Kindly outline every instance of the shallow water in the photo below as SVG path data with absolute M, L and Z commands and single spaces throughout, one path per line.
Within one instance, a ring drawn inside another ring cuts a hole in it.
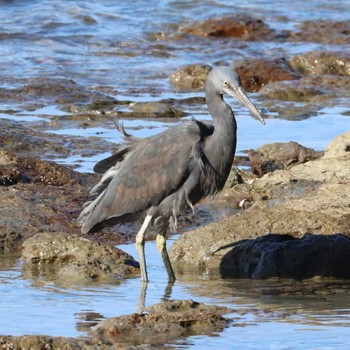
M 309 43 L 246 42 L 221 40 L 177 41 L 156 41 L 157 33 L 171 33 L 179 26 L 185 26 L 196 20 L 232 14 L 243 13 L 259 16 L 274 29 L 295 29 L 302 20 L 350 20 L 350 2 L 341 0 L 294 0 L 277 6 L 270 0 L 236 1 L 222 0 L 184 1 L 156 0 L 125 2 L 107 0 L 90 2 L 74 0 L 66 2 L 50 0 L 23 1 L 0 1 L 0 87 L 15 88 L 21 85 L 21 79 L 39 77 L 71 79 L 89 89 L 102 88 L 118 100 L 153 101 L 170 98 L 181 99 L 204 95 L 200 93 L 180 93 L 169 84 L 168 76 L 183 66 L 194 63 L 223 64 L 248 57 L 287 57 L 317 49 L 324 49 L 324 45 Z M 181 277 L 173 287 L 170 297 L 174 299 L 192 299 L 209 303 L 226 305 L 235 309 L 233 325 L 215 337 L 202 335 L 178 341 L 175 346 L 180 349 L 232 348 L 245 349 L 349 349 L 350 301 L 348 283 L 334 282 L 327 286 L 318 281 L 310 281 L 307 286 L 290 281 L 279 284 L 247 281 L 211 280 L 204 276 L 190 275 Z M 139 278 L 126 280 L 119 285 L 102 285 L 64 288 L 40 279 L 25 279 L 21 271 L 21 260 L 1 260 L 0 261 L 0 334 L 43 334 L 73 336 L 86 334 L 86 318 L 98 319 L 137 312 L 141 284 Z M 237 115 L 238 127 L 238 154 L 266 143 L 294 141 L 321 151 L 335 136 L 350 129 L 349 102 L 335 98 L 327 107 L 317 111 L 311 119 L 285 120 L 267 110 L 267 124 L 263 126 L 250 117 L 245 110 L 229 99 Z M 8 118 L 42 131 L 84 139 L 93 135 L 115 143 L 123 141 L 116 132 L 112 121 L 91 122 L 88 128 L 75 120 L 61 121 L 59 117 L 65 115 L 56 104 L 42 102 L 41 108 L 22 108 L 21 104 L 3 101 L 0 107 L 0 118 Z M 146 305 L 152 305 L 163 300 L 167 277 L 153 242 L 147 242 L 147 254 L 151 281 L 147 292 Z M 122 122 L 132 134 L 141 137 L 152 135 L 172 126 L 176 122 L 153 120 L 126 120 Z M 85 157 L 76 152 L 67 158 L 55 158 L 57 162 L 76 165 L 80 171 L 90 172 L 95 162 L 110 154 L 107 150 L 101 154 Z M 187 112 L 200 119 L 209 119 L 204 105 L 188 106 Z M 249 94 L 260 109 L 264 102 L 258 94 Z M 327 50 L 350 50 L 346 45 L 328 45 Z M 136 257 L 133 244 L 120 247 Z M 58 118 L 56 124 L 51 122 L 52 117 Z
M 234 348 L 253 349 L 345 349 L 350 343 L 348 336 L 350 324 L 350 303 L 349 282 L 335 281 L 322 282 L 318 281 L 299 282 L 287 281 L 213 280 L 197 275 L 180 277 L 166 297 L 167 276 L 154 242 L 146 242 L 150 282 L 146 295 L 146 307 L 167 299 L 192 299 L 210 304 L 225 305 L 234 309 L 233 313 L 226 316 L 233 319 L 232 325 L 214 337 L 196 336 L 170 343 L 179 349 L 230 348 L 234 342 Z M 21 274 L 21 264 L 19 260 L 12 260 L 13 265 L 9 270 L 10 260 L 4 267 L 0 262 L 0 312 L 4 321 L 0 323 L 0 334 L 20 335 L 25 334 L 41 334 L 75 336 L 82 335 L 94 322 L 104 318 L 137 312 L 141 288 L 140 278 L 130 279 L 118 285 L 99 285 L 88 287 L 76 287 L 64 288 L 40 279 L 25 280 Z M 134 245 L 118 246 L 136 257 Z M 170 244 L 177 237 L 171 237 Z

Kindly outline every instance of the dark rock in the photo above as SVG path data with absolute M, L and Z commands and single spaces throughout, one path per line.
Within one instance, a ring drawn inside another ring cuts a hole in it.
M 198 334 L 210 334 L 224 329 L 228 324 L 228 320 L 221 315 L 232 311 L 226 307 L 209 306 L 189 300 L 174 300 L 164 302 L 146 309 L 147 313 L 122 316 L 101 321 L 93 332 L 93 336 L 99 338 L 104 342 L 110 343 L 142 344 L 146 343 L 152 345 L 163 344 L 172 340 Z
M 305 147 L 295 142 L 291 141 L 287 143 L 276 143 L 264 145 L 257 149 L 248 151 L 248 156 L 250 160 L 252 172 L 258 176 L 262 176 L 267 173 L 277 170 L 285 169 L 293 165 L 304 163 L 308 161 L 316 159 L 322 156 L 324 152 L 318 152 L 310 148 Z
M 23 267 L 25 273 L 44 276 L 50 279 L 54 278 L 53 271 L 55 272 L 56 282 L 59 284 L 84 284 L 94 282 L 116 282 L 127 277 L 134 276 L 139 273 L 138 263 L 129 255 L 116 248 L 104 244 L 91 242 L 90 240 L 78 236 L 65 233 L 56 233 L 42 232 L 24 241 L 23 245 L 22 256 L 26 263 Z
M 207 76 L 211 69 L 211 66 L 207 65 L 194 64 L 186 67 L 180 70 L 173 74 L 169 78 L 170 82 L 179 89 L 185 91 L 197 90 L 204 89 L 204 86 Z
M 241 79 L 242 85 L 244 89 L 251 92 L 255 92 L 260 90 L 264 86 L 271 82 L 278 81 L 293 80 L 298 78 L 298 74 L 292 71 L 290 67 L 287 64 L 285 60 L 281 59 L 275 59 L 271 60 L 267 59 L 258 59 L 256 60 L 249 60 L 242 63 L 236 67 L 236 71 Z
M 233 249 L 226 253 L 221 262 L 220 267 L 220 271 L 223 277 L 244 278 L 263 279 L 275 277 L 299 279 L 306 279 L 316 276 L 346 279 L 350 279 L 350 271 L 348 267 L 350 263 L 350 238 L 340 234 L 330 235 L 314 235 L 308 234 L 303 237 L 298 239 L 288 235 L 271 234 L 252 240 L 240 242 L 236 242 Z
M 238 16 L 226 17 L 219 19 L 208 19 L 201 22 L 196 22 L 190 27 L 181 28 L 181 31 L 188 34 L 204 37 L 221 38 L 240 38 L 240 39 L 253 41 L 266 39 L 267 35 L 271 35 L 272 31 L 262 20 L 246 15 L 236 15 Z

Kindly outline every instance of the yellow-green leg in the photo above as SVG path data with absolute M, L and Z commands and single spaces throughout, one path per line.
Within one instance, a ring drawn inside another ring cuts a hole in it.
M 165 233 L 163 234 L 158 234 L 157 237 L 157 248 L 161 255 L 168 274 L 168 278 L 169 282 L 175 282 L 176 278 L 170 261 L 167 250 L 166 245 L 166 240 Z

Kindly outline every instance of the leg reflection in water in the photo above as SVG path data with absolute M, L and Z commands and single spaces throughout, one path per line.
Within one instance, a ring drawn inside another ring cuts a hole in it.
M 141 286 L 140 294 L 139 299 L 137 312 L 140 314 L 144 312 L 145 306 L 146 305 L 147 289 L 149 284 L 147 283 L 142 283 Z M 170 300 L 172 292 L 173 287 L 175 283 L 173 282 L 168 282 L 165 288 L 161 301 L 166 301 Z

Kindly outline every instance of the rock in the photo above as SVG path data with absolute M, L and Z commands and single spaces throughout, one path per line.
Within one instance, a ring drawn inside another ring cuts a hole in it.
M 45 154 L 45 159 L 50 159 L 65 158 L 69 156 L 80 154 L 84 156 L 92 156 L 105 151 L 110 145 L 110 143 L 99 138 L 85 138 L 83 143 L 81 137 L 64 136 L 46 132 L 40 132 L 37 127 L 33 128 L 26 128 L 20 123 L 4 119 L 0 119 L 0 139 L 1 151 L 14 153 L 16 157 L 26 157 L 42 158 Z M 7 162 L 2 162 L 2 166 Z
M 331 158 L 336 157 L 349 156 L 350 154 L 350 131 L 336 137 L 326 148 L 325 150 L 325 154 L 324 158 Z
M 175 339 L 201 334 L 210 334 L 224 329 L 228 324 L 228 320 L 221 315 L 232 311 L 225 307 L 209 306 L 189 300 L 173 300 L 160 303 L 151 307 L 147 308 L 147 313 L 126 315 L 101 321 L 96 327 L 92 334 L 106 343 L 114 344 L 119 343 L 125 343 L 131 345 L 143 344 L 160 345 Z
M 350 54 L 346 52 L 328 52 L 315 51 L 295 56 L 291 59 L 290 64 L 293 69 L 305 75 L 324 75 L 331 74 L 329 75 L 350 76 Z
M 4 226 L 0 225 L 0 254 L 4 254 L 9 253 L 13 254 L 16 250 L 18 250 L 22 242 L 23 238 L 21 234 L 14 231 Z
M 301 22 L 299 27 L 301 31 L 295 32 L 289 32 L 289 40 L 296 41 L 309 42 L 313 42 L 325 44 L 339 45 L 344 44 L 350 44 L 350 26 L 349 21 L 340 21 L 320 20 L 315 21 L 307 21 Z
M 125 112 L 120 112 L 121 115 L 125 117 L 125 116 L 143 118 L 177 118 L 182 117 L 187 114 L 177 109 L 168 103 L 158 102 L 139 102 L 131 105 L 132 114 Z
M 204 87 L 207 76 L 211 69 L 211 66 L 207 65 L 194 64 L 186 67 L 176 72 L 169 77 L 170 82 L 179 89 L 183 91 L 187 91 L 198 90 L 204 89 Z
M 323 234 L 330 235 L 340 233 L 350 237 L 350 183 L 348 173 L 350 166 L 350 154 L 346 152 L 339 157 L 322 157 L 282 170 L 277 170 L 257 179 L 250 179 L 247 183 L 235 185 L 231 188 L 224 188 L 225 196 L 231 200 L 230 192 L 239 192 L 234 195 L 244 201 L 251 202 L 249 209 L 231 217 L 227 217 L 221 221 L 212 223 L 205 227 L 185 233 L 171 246 L 170 255 L 178 274 L 186 270 L 186 266 L 201 270 L 218 271 L 224 255 L 238 242 L 244 240 L 251 240 L 271 233 L 278 234 L 287 234 L 297 239 L 307 233 L 318 235 Z M 346 149 L 347 139 L 347 133 L 343 137 L 339 137 L 342 150 Z M 332 155 L 332 150 L 336 150 L 338 143 L 334 141 L 328 147 L 328 151 Z M 239 193 L 240 188 L 244 189 Z
M 306 279 L 317 276 L 344 279 L 350 279 L 350 271 L 348 267 L 350 263 L 350 238 L 340 234 L 330 235 L 314 235 L 308 234 L 303 237 L 298 239 L 288 235 L 269 234 L 255 239 L 236 243 L 234 248 L 229 251 L 223 258 L 220 265 L 220 272 L 223 277 L 263 279 L 274 277 L 300 279 Z
M 39 182 L 45 184 L 45 185 L 60 186 L 68 184 L 74 185 L 79 183 L 79 176 L 71 169 L 57 164 L 53 162 L 45 161 L 29 157 L 19 157 L 10 152 L 4 151 L 0 151 L 0 186 L 8 186 L 20 183 Z
M 24 241 L 22 253 L 22 257 L 26 263 L 24 267 L 25 272 L 37 275 L 37 274 L 52 278 L 52 271 L 55 271 L 57 275 L 57 280 L 59 284 L 84 284 L 94 282 L 103 282 L 114 283 L 128 277 L 135 276 L 139 271 L 137 262 L 129 255 L 116 248 L 99 243 L 95 243 L 85 238 L 65 233 L 56 233 L 42 232 Z
M 309 102 L 312 101 L 320 96 L 324 99 L 329 98 L 326 94 L 332 92 L 326 90 L 321 87 L 317 86 L 315 81 L 305 80 L 307 79 L 300 79 L 302 80 L 297 80 L 285 82 L 279 81 L 273 82 L 263 87 L 260 91 L 261 94 L 270 99 L 276 99 L 284 101 Z M 302 107 L 305 109 L 305 106 Z
M 298 78 L 298 74 L 292 71 L 290 67 L 287 64 L 285 60 L 281 59 L 275 59 L 271 60 L 267 59 L 257 59 L 253 60 L 249 60 L 242 63 L 236 67 L 236 71 L 241 78 L 242 86 L 246 91 L 255 92 L 259 91 L 263 87 L 271 82 L 278 81 L 293 80 Z
M 272 173 L 268 173 L 260 179 L 255 180 L 254 186 L 261 187 L 268 185 L 285 184 L 294 181 L 306 180 L 315 183 L 344 183 L 348 182 L 348 168 L 350 165 L 350 154 L 343 157 L 326 157 L 326 156 L 316 159 L 311 162 L 307 162 L 302 164 L 298 164 L 292 167 L 287 171 L 282 171 L 278 170 Z
M 323 152 L 318 152 L 310 148 L 305 147 L 295 142 L 291 141 L 287 143 L 282 143 L 278 142 L 276 143 L 263 145 L 256 150 L 251 150 L 247 152 L 251 163 L 252 172 L 260 177 L 265 174 L 277 170 L 285 169 L 291 166 L 319 158 L 323 155 Z
M 266 37 L 272 34 L 272 30 L 262 20 L 246 15 L 235 15 L 237 16 L 226 17 L 219 19 L 208 19 L 201 22 L 196 22 L 190 27 L 181 28 L 181 31 L 188 34 L 204 37 L 221 38 L 239 38 L 245 40 L 261 40 L 266 39 Z
M 208 270 L 214 273 L 219 269 L 223 256 L 227 253 L 227 249 L 231 249 L 236 242 L 263 236 L 269 233 L 288 234 L 294 237 L 299 237 L 305 233 L 326 234 L 343 232 L 350 235 L 350 222 L 346 219 L 346 215 L 336 217 L 323 213 L 329 211 L 325 207 L 323 212 L 312 211 L 312 209 L 306 210 L 301 204 L 307 205 L 310 201 L 306 199 L 297 207 L 292 208 L 281 205 L 271 208 L 250 210 L 238 215 L 230 216 L 218 222 L 212 223 L 204 227 L 182 234 L 172 246 L 170 250 L 170 258 L 174 262 L 175 272 L 180 273 L 186 270 L 186 266 L 190 266 L 191 269 Z M 349 200 L 349 196 L 336 204 L 336 208 L 340 209 L 338 205 L 343 205 Z M 344 212 L 350 211 L 345 209 Z
M 102 344 L 94 344 L 94 342 L 88 339 L 79 339 L 60 337 L 54 337 L 43 335 L 36 336 L 34 335 L 27 335 L 23 336 L 0 336 L 0 348 L 7 350 L 31 349 L 40 350 L 58 349 L 71 350 L 88 350 L 86 349 L 94 350 L 92 349 L 100 350 L 111 349 L 107 345 L 103 346 Z
M 18 104 L 28 110 L 41 108 L 42 106 L 53 105 L 59 105 L 76 104 L 80 106 L 83 104 L 91 104 L 97 101 L 104 101 L 104 105 L 107 101 L 112 105 L 119 103 L 113 98 L 102 93 L 90 90 L 83 86 L 82 86 L 71 80 L 62 78 L 51 78 L 47 77 L 43 78 L 37 77 L 39 78 L 14 79 L 9 83 L 16 88 L 0 88 L 0 101 L 8 103 L 10 100 L 12 106 Z
M 174 300 L 161 303 L 148 308 L 147 313 L 139 314 L 134 314 L 111 318 L 100 321 L 95 329 L 86 336 L 78 338 L 53 337 L 44 335 L 6 336 L 0 336 L 0 348 L 9 350 L 24 349 L 32 349 L 39 350 L 50 349 L 81 350 L 97 350 L 118 349 L 122 350 L 145 349 L 149 350 L 164 349 L 169 349 L 168 343 L 173 340 L 182 339 L 189 336 L 206 334 L 211 335 L 215 332 L 221 331 L 230 324 L 230 320 L 221 315 L 233 311 L 225 307 L 211 306 L 189 300 Z

